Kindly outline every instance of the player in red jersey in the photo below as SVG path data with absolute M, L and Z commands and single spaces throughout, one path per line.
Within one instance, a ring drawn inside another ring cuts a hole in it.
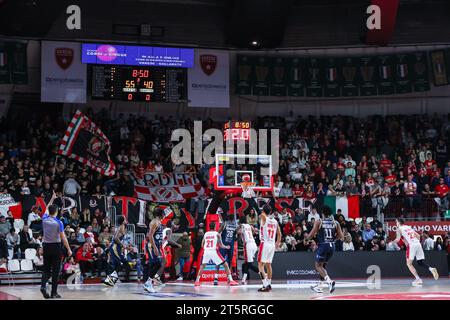
M 260 276 L 263 283 L 263 287 L 257 290 L 260 292 L 267 292 L 271 291 L 272 267 L 272 262 L 275 250 L 275 248 L 279 246 L 281 239 L 281 231 L 277 220 L 274 218 L 272 210 L 269 206 L 265 206 L 260 217 L 260 244 L 258 256 L 258 267 Z M 265 271 L 267 268 L 267 274 Z
M 239 284 L 233 280 L 229 266 L 227 262 L 219 252 L 219 247 L 225 249 L 230 249 L 230 247 L 223 244 L 220 234 L 215 230 L 216 226 L 215 222 L 211 222 L 209 226 L 211 231 L 206 232 L 203 238 L 202 243 L 202 247 L 204 250 L 201 265 L 195 282 L 195 286 L 200 286 L 200 281 L 201 275 L 206 265 L 211 262 L 216 265 L 221 265 L 223 264 L 228 277 L 228 284 L 231 286 L 235 286 Z

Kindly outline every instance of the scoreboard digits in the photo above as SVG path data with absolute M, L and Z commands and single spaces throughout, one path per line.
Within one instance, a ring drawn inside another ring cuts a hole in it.
M 179 68 L 150 67 L 114 66 L 102 65 L 92 65 L 91 74 L 92 99 L 114 100 L 152 102 L 181 102 L 187 100 L 187 69 Z
M 149 69 L 135 68 L 131 68 L 133 69 L 123 71 L 124 76 L 122 81 L 124 81 L 124 85 L 122 90 L 125 95 L 123 96 L 122 100 L 133 101 L 145 101 L 149 102 L 153 100 L 152 96 L 154 92 L 154 81 L 152 77 L 152 73 Z

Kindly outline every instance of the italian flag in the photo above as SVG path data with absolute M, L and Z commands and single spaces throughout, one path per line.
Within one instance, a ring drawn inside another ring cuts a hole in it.
M 333 214 L 337 214 L 336 213 L 339 208 L 347 221 L 348 218 L 352 218 L 354 219 L 360 217 L 359 202 L 359 196 L 338 197 L 334 196 L 325 196 L 324 204 L 328 206 L 332 209 Z
M 21 219 L 22 217 L 22 206 L 20 202 L 16 202 L 10 194 L 0 194 L 0 215 L 7 216 L 7 212 L 10 210 L 15 220 L 16 219 Z

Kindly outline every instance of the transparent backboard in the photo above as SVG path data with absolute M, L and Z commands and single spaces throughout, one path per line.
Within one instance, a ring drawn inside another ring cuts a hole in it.
M 272 157 L 269 155 L 258 155 L 236 154 L 216 154 L 215 161 L 215 190 L 233 190 L 242 191 L 241 183 L 248 180 L 255 183 L 254 190 L 257 191 L 271 191 L 273 186 L 272 167 Z

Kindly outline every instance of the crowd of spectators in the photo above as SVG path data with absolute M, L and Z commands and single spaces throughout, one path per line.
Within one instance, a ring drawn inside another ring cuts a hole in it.
M 449 206 L 450 166 L 448 144 L 450 132 L 450 118 L 439 115 L 373 116 L 364 119 L 340 116 L 330 116 L 302 118 L 291 116 L 284 118 L 264 117 L 252 122 L 253 128 L 280 129 L 280 159 L 278 173 L 275 178 L 276 185 L 280 185 L 279 197 L 322 198 L 326 195 L 358 195 L 373 208 L 387 206 L 391 200 L 402 200 L 401 212 L 422 214 L 422 204 L 426 199 L 435 198 L 438 205 L 435 215 L 442 216 Z M 206 188 L 210 188 L 208 165 L 174 165 L 170 157 L 172 148 L 171 131 L 177 128 L 185 128 L 193 131 L 194 119 L 181 120 L 156 116 L 151 120 L 131 114 L 127 116 L 122 114 L 112 121 L 106 111 L 97 113 L 87 110 L 86 114 L 99 125 L 111 141 L 113 158 L 118 169 L 115 177 L 108 178 L 64 157 L 60 157 L 55 166 L 55 156 L 59 140 L 64 134 L 66 127 L 61 115 L 32 113 L 27 117 L 12 114 L 0 122 L 0 192 L 8 192 L 17 200 L 24 194 L 49 195 L 55 190 L 69 194 L 116 194 L 132 196 L 134 191 L 130 174 L 139 175 L 146 171 L 161 172 L 196 172 Z M 209 119 L 202 122 L 203 129 L 214 128 L 221 129 L 224 122 L 215 122 Z
M 361 250 L 372 251 L 396 251 L 402 249 L 396 245 L 383 228 L 383 224 L 375 217 L 363 217 L 359 219 L 348 219 L 347 221 L 339 208 L 333 218 L 339 223 L 344 235 L 344 239 L 336 241 L 336 251 L 357 251 Z M 306 216 L 302 210 L 296 209 L 293 217 L 284 209 L 280 212 L 275 210 L 275 217 L 280 225 L 282 236 L 281 246 L 278 251 L 315 251 L 317 244 L 313 239 L 310 243 L 305 241 L 312 229 L 315 221 L 321 217 L 315 208 L 313 208 L 311 212 Z M 422 241 L 425 250 L 448 250 L 450 247 L 450 234 L 446 234 L 441 237 L 435 237 L 427 232 L 422 233 Z M 246 217 L 247 223 L 254 227 L 254 235 L 258 242 L 259 221 L 256 217 L 255 211 L 253 209 L 248 212 Z
M 320 204 L 325 196 L 360 196 L 362 216 L 376 217 L 376 210 L 387 211 L 391 203 L 396 203 L 395 214 L 415 217 L 425 216 L 442 219 L 449 208 L 450 166 L 448 144 L 450 136 L 450 115 L 400 115 L 359 118 L 344 116 L 296 117 L 291 114 L 287 117 L 259 117 L 252 122 L 252 128 L 280 129 L 280 163 L 274 183 L 280 187 L 278 196 L 314 199 Z M 58 144 L 67 127 L 61 112 L 48 112 L 41 109 L 23 113 L 11 111 L 0 122 L 0 193 L 9 193 L 17 202 L 25 195 L 48 196 L 55 192 L 68 195 L 93 195 L 99 197 L 112 194 L 133 196 L 134 190 L 131 174 L 140 175 L 144 172 L 188 172 L 197 174 L 206 190 L 215 192 L 209 182 L 209 165 L 173 165 L 170 155 L 174 144 L 170 141 L 172 129 L 185 128 L 193 132 L 194 119 L 179 119 L 156 116 L 150 119 L 131 114 L 121 114 L 113 120 L 106 110 L 96 113 L 88 108 L 84 113 L 97 124 L 111 141 L 113 159 L 118 170 L 115 177 L 105 177 L 70 159 L 55 156 Z M 114 230 L 104 212 L 78 212 L 74 210 L 63 217 L 69 242 L 76 252 L 74 259 L 68 262 L 67 271 L 79 268 L 82 274 L 100 272 L 105 268 L 105 251 Z M 338 250 L 393 250 L 379 220 L 375 219 L 371 223 L 347 221 L 338 212 L 336 216 L 345 233 L 345 241 L 337 244 Z M 36 207 L 27 216 L 24 228 L 16 235 L 10 215 L 0 218 L 0 237 L 12 247 L 16 256 L 28 248 L 40 248 L 40 213 Z M 319 215 L 313 210 L 307 218 L 298 211 L 293 217 L 282 212 L 277 214 L 283 229 L 284 250 L 300 251 L 314 250 L 315 243 L 306 244 L 302 241 Z M 208 119 L 202 121 L 203 130 L 210 128 L 222 129 L 224 123 Z M 259 219 L 254 211 L 248 214 L 248 223 L 257 224 Z M 436 243 L 436 249 L 447 245 Z M 137 248 L 130 248 L 131 257 Z M 432 203 L 432 209 L 423 205 Z

